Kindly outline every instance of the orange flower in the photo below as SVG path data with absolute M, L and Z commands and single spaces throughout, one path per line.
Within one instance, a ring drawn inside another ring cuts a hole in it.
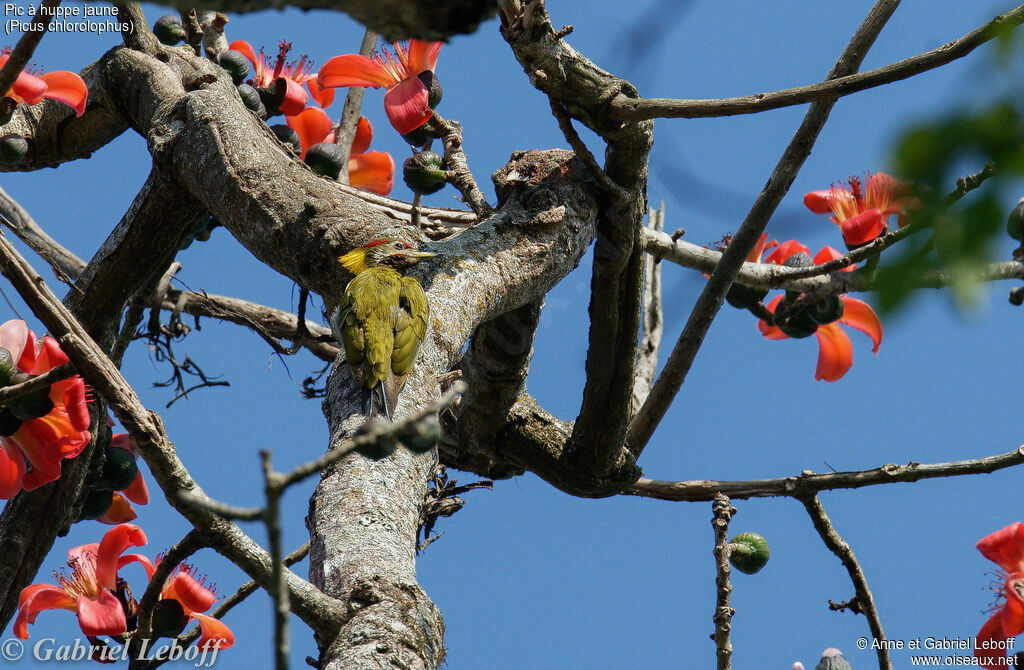
M 140 505 L 146 505 L 149 501 L 148 489 L 140 469 L 128 487 L 119 492 L 115 492 L 110 506 L 106 512 L 96 520 L 102 523 L 113 525 L 123 523 L 134 520 L 137 516 L 129 500 Z M 129 453 L 137 460 L 139 455 L 136 445 L 126 433 L 112 435 L 110 449 L 120 449 Z
M 217 600 L 215 592 L 204 585 L 205 577 L 196 578 L 197 573 L 193 565 L 183 563 L 175 567 L 162 588 L 157 608 L 168 612 L 180 606 L 181 612 L 177 617 L 169 615 L 170 622 L 179 633 L 191 618 L 197 620 L 202 631 L 202 635 L 196 644 L 201 648 L 209 644 L 225 650 L 234 644 L 234 634 L 220 619 L 204 614 Z M 152 581 L 155 567 L 143 558 L 142 562 Z M 158 556 L 157 565 L 161 562 Z
M 325 88 L 358 86 L 378 88 L 385 87 L 385 111 L 393 126 L 400 134 L 404 135 L 420 127 L 430 119 L 433 113 L 429 103 L 429 90 L 419 76 L 424 71 L 434 72 L 442 43 L 412 39 L 407 48 L 397 42 L 393 44 L 395 56 L 386 51 L 375 53 L 372 58 L 353 53 L 330 58 L 321 68 L 318 77 L 318 84 Z
M 13 400 L 0 410 L 0 499 L 9 499 L 23 489 L 31 490 L 61 477 L 61 460 L 77 456 L 90 441 L 89 418 L 84 380 L 76 375 L 51 385 L 47 394 L 34 394 Z M 12 320 L 0 325 L 0 348 L 8 350 L 20 374 L 15 374 L 14 380 L 42 374 L 68 361 L 54 338 L 44 337 L 37 352 L 37 340 L 24 321 Z
M 306 92 L 302 90 L 302 85 L 306 84 L 315 101 L 323 107 L 329 106 L 334 98 L 334 91 L 322 88 L 318 85 L 316 75 L 311 73 L 312 65 L 304 54 L 297 62 L 286 63 L 285 59 L 291 48 L 291 42 L 281 41 L 277 58 L 272 67 L 266 60 L 263 49 L 257 54 L 249 43 L 243 40 L 238 40 L 230 43 L 229 48 L 240 52 L 251 62 L 254 68 L 253 85 L 258 88 L 269 88 L 279 77 L 285 81 L 286 89 L 284 99 L 279 106 L 281 113 L 288 117 L 300 113 L 305 109 L 308 98 Z
M 13 630 L 15 635 L 23 640 L 28 638 L 27 625 L 34 623 L 39 612 L 51 609 L 63 609 L 76 612 L 81 629 L 86 636 L 119 635 L 128 631 L 123 607 L 116 594 L 117 570 L 130 561 L 146 560 L 138 555 L 121 556 L 128 547 L 145 545 L 147 539 L 142 529 L 130 524 L 122 524 L 108 531 L 99 544 L 94 543 L 73 548 L 68 554 L 68 573 L 55 573 L 58 585 L 34 584 L 23 589 L 19 601 L 18 611 Z
M 897 213 L 899 228 L 906 224 L 905 215 L 907 209 L 913 207 L 919 201 L 907 195 L 909 189 L 908 185 L 884 173 L 876 173 L 868 176 L 866 192 L 859 177 L 848 178 L 849 188 L 834 184 L 830 189 L 808 192 L 804 198 L 804 204 L 812 211 L 819 214 L 832 213 L 830 219 L 840 227 L 845 241 L 849 247 L 866 244 L 882 234 L 891 215 Z
M 993 650 L 1006 650 L 1005 642 L 1008 638 L 1024 632 L 1024 536 L 1024 524 L 1016 522 L 987 536 L 977 543 L 977 547 L 985 557 L 997 563 L 1004 572 L 1005 585 L 1000 589 L 999 595 L 1004 601 L 1001 607 L 984 623 L 977 636 L 974 655 L 982 667 L 994 670 L 1008 667 L 1005 651 L 997 657 L 992 655 Z
M 373 136 L 372 125 L 365 117 L 360 117 L 352 144 L 349 162 L 349 182 L 351 186 L 387 196 L 393 188 L 395 167 L 393 160 L 387 152 L 368 151 Z M 333 142 L 335 138 L 335 130 L 330 118 L 322 109 L 315 107 L 308 107 L 298 115 L 287 117 L 286 122 L 299 136 L 302 148 L 300 157 L 304 158 L 307 150 L 314 145 L 323 142 Z
M 35 75 L 23 70 L 5 96 L 29 105 L 35 105 L 43 99 L 52 99 L 63 103 L 73 108 L 79 117 L 83 114 L 87 105 L 88 90 L 86 85 L 79 75 L 68 71 L 55 71 Z M 10 59 L 10 50 L 6 48 L 0 55 L 0 68 Z
M 808 320 L 801 315 L 798 319 L 798 327 L 808 327 L 802 332 L 796 333 L 790 330 L 797 337 L 808 336 L 813 332 L 819 341 L 819 353 L 815 379 L 831 382 L 836 381 L 845 375 L 853 363 L 852 345 L 847 335 L 837 324 L 844 324 L 867 334 L 873 341 L 873 353 L 877 354 L 883 335 L 882 325 L 868 303 L 844 295 L 839 296 L 842 304 L 842 314 L 831 322 L 821 323 L 812 317 Z M 769 263 L 784 264 L 789 257 L 801 253 L 809 256 L 808 248 L 793 239 L 782 244 L 766 259 Z M 763 319 L 758 322 L 759 331 L 768 339 L 785 339 L 789 337 L 779 325 L 770 325 Z M 831 247 L 824 247 L 813 259 L 814 264 L 820 264 L 839 257 L 839 252 Z M 774 314 L 784 296 L 779 295 L 766 306 L 767 311 Z M 852 266 L 843 271 L 853 270 Z

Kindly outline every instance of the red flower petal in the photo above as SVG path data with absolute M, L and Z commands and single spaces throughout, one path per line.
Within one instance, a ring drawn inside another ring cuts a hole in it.
M 99 545 L 96 560 L 96 576 L 98 583 L 106 588 L 114 590 L 116 581 L 117 563 L 120 556 L 129 546 L 140 546 L 146 544 L 147 539 L 144 533 L 139 527 L 132 524 L 121 524 L 106 532 Z
M 141 563 L 146 571 L 150 581 L 155 570 L 155 567 L 151 561 L 145 555 L 139 554 L 124 554 L 117 560 L 117 567 L 118 571 L 127 564 L 134 562 Z
M 812 191 L 805 194 L 803 201 L 806 207 L 816 214 L 823 214 L 831 212 L 832 194 L 832 189 L 825 189 L 823 190 Z
M 26 349 L 26 345 L 28 338 L 28 330 L 27 325 L 23 320 L 17 319 L 6 321 L 0 327 L 0 348 L 7 349 L 10 353 L 17 366 L 23 353 Z M 33 359 L 35 354 L 33 349 L 32 353 Z
M 778 326 L 769 326 L 763 319 L 758 321 L 758 327 L 764 337 L 775 340 L 784 339 L 788 338 Z M 774 315 L 777 306 L 783 296 L 779 295 L 774 298 L 765 308 Z
M 820 265 L 839 258 L 843 256 L 838 250 L 830 246 L 825 246 L 815 255 L 813 260 L 816 265 Z M 843 272 L 852 272 L 857 268 L 856 264 L 851 264 L 839 269 Z
M 141 471 L 140 470 L 131 484 L 123 492 L 126 497 L 133 502 L 140 505 L 146 505 L 149 501 L 149 496 L 148 489 Z
M 429 93 L 424 84 L 417 78 L 413 77 L 405 80 L 398 84 L 388 89 L 385 95 L 385 111 L 392 125 L 400 134 L 404 135 L 421 126 L 429 120 L 434 113 L 428 106 Z
M 426 70 L 434 71 L 439 52 L 444 43 L 437 41 L 424 41 L 413 39 L 409 41 L 408 62 L 408 70 L 409 74 L 414 76 Z
M 42 339 L 39 352 L 30 372 L 36 375 L 46 372 L 64 363 L 68 362 L 68 358 L 61 350 L 58 342 L 52 337 L 47 336 Z
M 124 612 L 118 599 L 111 591 L 103 590 L 96 596 L 92 597 L 80 596 L 77 600 L 77 611 L 81 629 L 86 636 L 117 635 L 126 632 L 127 626 Z
M 209 648 L 224 649 L 231 647 L 234 643 L 234 636 L 231 630 L 220 620 L 210 616 L 202 614 L 193 613 L 192 615 L 199 623 L 202 630 L 202 635 L 196 645 L 202 650 L 209 643 Z
M 1024 524 L 1016 522 L 987 536 L 978 542 L 976 546 L 983 555 L 997 564 L 1008 572 L 1024 572 Z
M 279 109 L 286 117 L 296 115 L 300 113 L 305 109 L 308 98 L 306 91 L 299 84 L 292 80 L 287 78 L 282 78 L 286 83 L 285 97 L 279 105 Z
M 335 96 L 335 92 L 333 88 L 326 88 L 322 87 L 318 84 L 317 80 L 314 76 L 306 82 L 307 86 L 312 97 L 320 106 L 325 108 L 333 102 Z
M 385 69 L 381 65 L 378 61 L 358 54 L 348 54 L 330 58 L 319 70 L 317 81 L 320 87 L 327 88 L 345 87 L 349 86 L 388 87 L 399 83 L 397 79 Z
M 216 597 L 211 591 L 200 584 L 189 573 L 179 571 L 173 581 L 171 587 L 179 603 L 184 607 L 186 611 L 191 613 L 204 612 L 210 608 L 216 601 Z
M 1007 637 L 1002 628 L 1001 617 L 1001 612 L 997 612 L 982 625 L 975 642 L 974 656 L 978 659 L 981 666 L 990 670 L 1004 670 L 1008 667 L 1005 663 L 1005 652 L 1000 651 L 992 652 L 1001 648 Z M 1003 656 L 1002 663 L 998 661 L 997 656 Z
M 1005 584 L 1004 593 L 1006 600 L 1002 612 L 1002 628 L 1004 635 L 1013 636 L 1024 632 L 1024 598 L 1022 598 L 1018 589 L 1024 586 L 1024 573 L 1016 572 L 1007 576 Z
M 873 353 L 877 354 L 883 335 L 882 324 L 870 306 L 863 301 L 843 295 L 842 299 L 844 304 L 844 314 L 838 322 L 856 329 L 869 336 L 873 343 Z
M 762 254 L 768 248 L 776 247 L 778 244 L 777 240 L 767 241 L 767 233 L 762 233 L 758 241 L 748 255 L 746 262 L 760 263 Z
M 309 147 L 323 141 L 333 125 L 329 117 L 322 109 L 315 107 L 307 107 L 301 113 L 286 117 L 286 122 L 299 136 L 302 148 L 300 158 L 304 158 L 305 154 Z
M 353 155 L 349 161 L 349 182 L 351 186 L 382 195 L 388 195 L 393 188 L 395 167 L 393 159 L 388 153 L 372 151 Z
M 47 88 L 46 82 L 41 79 L 26 72 L 21 72 L 12 87 L 11 92 L 27 104 L 32 105 L 36 104 L 42 100 Z
M 73 108 L 79 117 L 83 114 L 87 105 L 88 91 L 86 84 L 78 74 L 67 71 L 55 71 L 42 74 L 39 78 L 46 84 L 46 90 L 42 97 L 61 102 Z
M 765 262 L 781 265 L 791 256 L 801 252 L 810 255 L 809 248 L 795 240 L 789 240 L 779 245 L 769 256 L 765 258 Z
M 836 381 L 846 374 L 853 362 L 852 345 L 847 335 L 837 326 L 833 323 L 819 326 L 815 333 L 819 343 L 819 353 L 815 379 L 830 382 Z
M 27 625 L 34 624 L 36 617 L 41 611 L 53 609 L 63 609 L 75 611 L 77 606 L 76 599 L 68 594 L 61 588 L 47 584 L 34 584 L 23 590 L 19 600 L 19 607 L 13 630 L 15 636 L 23 640 L 28 638 Z
M 877 238 L 883 231 L 885 222 L 882 213 L 877 209 L 870 209 L 840 222 L 843 237 L 848 246 L 864 244 Z
M 129 502 L 120 493 L 114 492 L 111 504 L 105 513 L 96 520 L 101 523 L 113 525 L 129 522 L 137 518 L 137 514 Z
M 11 498 L 21 491 L 26 468 L 24 458 L 19 450 L 10 443 L 7 439 L 3 439 L 0 445 L 0 500 L 6 500 Z
M 68 415 L 72 427 L 78 431 L 86 431 L 90 426 L 90 420 L 84 382 L 81 377 L 77 377 L 72 378 L 72 383 L 64 393 L 63 403 Z
M 368 119 L 360 115 L 350 152 L 352 155 L 364 153 L 369 149 L 373 136 L 372 126 Z

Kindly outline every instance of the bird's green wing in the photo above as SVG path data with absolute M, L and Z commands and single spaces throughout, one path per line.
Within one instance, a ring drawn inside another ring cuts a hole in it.
M 415 363 L 418 351 L 425 337 L 429 315 L 429 305 L 424 290 L 417 280 L 410 277 L 402 277 L 399 289 L 399 308 L 396 313 L 394 347 L 391 363 L 392 372 L 399 377 L 406 375 Z
M 358 386 L 365 386 L 365 375 L 362 364 L 365 358 L 365 337 L 363 324 L 359 322 L 354 307 L 354 298 L 350 291 L 346 290 L 343 295 L 337 313 L 336 324 L 354 380 Z

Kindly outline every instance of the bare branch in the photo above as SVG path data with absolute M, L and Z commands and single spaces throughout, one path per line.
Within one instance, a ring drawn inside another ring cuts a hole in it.
M 341 118 L 335 137 L 335 142 L 341 151 L 340 158 L 341 171 L 338 178 L 341 183 L 348 184 L 349 180 L 348 163 L 360 116 L 362 100 L 365 88 L 357 86 L 348 88 Z M 368 56 L 374 51 L 377 43 L 378 34 L 371 29 L 367 28 L 364 34 L 359 51 L 359 55 Z
M 766 110 L 824 100 L 834 100 L 839 97 L 902 80 L 941 66 L 967 55 L 976 48 L 1024 22 L 1024 4 L 1011 11 L 996 17 L 980 27 L 958 39 L 935 49 L 871 71 L 827 80 L 821 83 L 788 89 L 733 98 L 697 100 L 669 99 L 643 99 L 618 96 L 610 102 L 608 113 L 611 118 L 626 121 L 659 118 L 699 118 L 758 113 Z
M 444 154 L 445 162 L 448 167 L 448 180 L 462 195 L 464 200 L 479 218 L 485 218 L 491 213 L 492 209 L 477 184 L 475 179 L 469 169 L 467 158 L 463 150 L 463 133 L 461 125 L 457 122 L 444 119 L 436 111 L 427 124 L 431 131 L 440 137 L 444 146 Z
M 75 372 L 73 365 L 69 363 L 64 363 L 40 375 L 31 378 L 21 383 L 0 388 L 0 405 L 3 405 L 19 397 L 47 388 L 54 383 L 73 376 Z
M 717 670 L 731 670 L 731 656 L 733 651 L 730 637 L 732 616 L 735 612 L 730 605 L 730 597 L 732 589 L 730 578 L 731 569 L 729 563 L 728 525 L 736 510 L 731 505 L 728 497 L 720 493 L 714 498 L 712 525 L 715 537 L 714 552 L 716 567 L 716 588 L 717 596 L 714 617 L 715 631 L 712 636 L 716 645 Z
M 627 447 L 636 457 L 640 454 L 681 387 L 710 326 L 721 307 L 724 297 L 740 268 L 806 159 L 829 116 L 835 100 L 813 102 L 765 186 L 753 205 L 705 286 L 666 364 L 639 413 L 633 419 L 626 438 Z M 898 6 L 900 0 L 878 0 L 839 57 L 828 78 L 836 78 L 856 71 L 888 19 Z
M 783 478 L 742 481 L 725 481 L 699 480 L 674 482 L 642 478 L 625 494 L 675 501 L 711 501 L 717 492 L 722 492 L 734 499 L 743 499 L 755 497 L 806 497 L 824 490 L 849 489 L 898 482 L 914 482 L 922 479 L 992 473 L 999 470 L 1024 464 L 1024 445 L 1018 449 L 1007 453 L 980 458 L 946 463 L 926 464 L 912 462 L 907 465 L 888 464 L 869 470 L 820 474 L 805 470 L 800 475 Z
M 651 255 L 645 258 L 643 310 L 643 328 L 640 346 L 637 353 L 636 371 L 631 408 L 631 415 L 635 415 L 645 401 L 657 372 L 658 359 L 663 331 L 663 317 L 661 297 L 661 266 L 659 257 Z M 658 210 L 650 209 L 648 225 L 643 232 L 663 232 L 665 211 L 663 201 Z
M 866 615 L 874 640 L 880 644 L 874 644 L 879 661 L 879 670 L 893 670 L 887 645 L 883 644 L 885 637 L 882 627 L 866 577 L 851 548 L 836 531 L 816 495 L 801 499 L 819 535 L 828 548 L 840 559 L 847 570 L 854 585 L 858 610 Z

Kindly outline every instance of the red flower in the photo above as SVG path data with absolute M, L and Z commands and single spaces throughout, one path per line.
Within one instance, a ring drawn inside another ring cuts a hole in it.
M 129 546 L 141 546 L 147 542 L 144 532 L 135 525 L 122 524 L 108 531 L 99 544 L 94 543 L 74 548 L 68 554 L 68 573 L 61 572 L 55 575 L 59 585 L 34 584 L 25 588 L 20 595 L 17 617 L 14 626 L 14 635 L 23 640 L 28 638 L 27 625 L 34 623 L 39 612 L 51 609 L 64 609 L 76 612 L 83 632 L 86 636 L 117 635 L 127 632 L 127 624 L 122 604 L 115 594 L 118 569 L 127 563 L 144 558 L 137 555 L 121 556 Z
M 23 418 L 32 415 L 16 411 L 11 407 L 0 409 L 0 446 L 0 499 L 9 499 L 23 489 L 31 490 L 61 477 L 61 460 L 77 456 L 90 440 L 89 426 L 90 422 L 86 400 L 85 383 L 79 375 L 51 384 L 47 397 L 53 406 L 47 414 L 33 418 Z M 0 347 L 9 350 L 19 372 L 29 375 L 39 375 L 69 360 L 52 337 L 44 337 L 38 352 L 36 339 L 23 320 L 12 320 L 0 325 Z
M 304 54 L 297 62 L 289 63 L 284 62 L 292 43 L 284 41 L 280 42 L 278 55 L 272 67 L 266 61 L 262 47 L 258 55 L 247 41 L 239 40 L 230 43 L 229 48 L 241 52 L 252 64 L 254 68 L 253 86 L 260 88 L 270 87 L 279 78 L 284 79 L 286 86 L 285 96 L 278 109 L 287 117 L 300 113 L 305 109 L 308 98 L 301 85 L 306 84 L 315 101 L 323 107 L 329 106 L 334 98 L 334 91 L 321 88 L 316 81 L 316 75 L 311 73 L 312 65 Z
M 871 337 L 873 344 L 873 353 L 877 354 L 883 335 L 882 326 L 877 316 L 867 303 L 842 294 L 843 314 L 836 322 L 818 325 L 814 332 L 819 342 L 819 353 L 815 379 L 829 382 L 836 381 L 845 375 L 853 363 L 852 345 L 847 335 L 836 323 L 843 324 L 861 331 Z M 789 256 L 798 253 L 809 254 L 809 249 L 792 239 L 780 245 L 765 261 L 782 265 Z M 757 324 L 763 335 L 770 339 L 784 339 L 788 337 L 778 326 L 770 325 L 762 319 Z M 820 264 L 841 256 L 838 251 L 830 247 L 824 247 L 813 259 L 815 264 Z M 773 314 L 783 297 L 779 295 L 765 307 Z M 852 266 L 843 271 L 853 270 Z
M 140 505 L 146 505 L 149 501 L 148 488 L 143 477 L 140 469 L 131 484 L 127 488 L 113 494 L 113 500 L 107 511 L 96 520 L 102 523 L 114 525 L 134 520 L 137 516 L 129 500 Z M 139 455 L 136 445 L 126 433 L 113 435 L 110 447 L 127 451 L 137 460 Z
M 399 133 L 404 135 L 421 126 L 432 117 L 433 111 L 429 106 L 428 87 L 417 77 L 424 71 L 434 71 L 442 43 L 414 40 L 410 41 L 407 49 L 398 43 L 393 44 L 395 56 L 386 51 L 370 57 L 354 54 L 337 56 L 327 61 L 319 70 L 318 83 L 325 88 L 357 86 L 380 88 L 386 86 L 385 111 L 393 126 Z
M 866 193 L 862 187 L 860 178 L 852 177 L 848 180 L 849 188 L 834 184 L 830 189 L 808 192 L 804 198 L 804 204 L 812 211 L 819 214 L 832 213 L 831 220 L 838 225 L 848 246 L 862 245 L 873 240 L 881 235 L 891 214 L 898 214 L 898 227 L 904 227 L 906 210 L 918 201 L 907 195 L 909 189 L 908 185 L 884 173 L 876 173 L 868 176 Z
M 202 631 L 202 635 L 196 644 L 201 648 L 208 644 L 214 644 L 219 650 L 231 647 L 234 642 L 233 632 L 220 619 L 204 614 L 217 600 L 215 592 L 204 585 L 205 577 L 196 578 L 197 573 L 194 567 L 187 563 L 183 563 L 174 568 L 161 590 L 160 600 L 171 600 L 177 602 L 181 607 L 185 617 L 197 620 Z M 151 579 L 156 568 L 148 560 L 141 560 Z
M 977 547 L 985 557 L 997 563 L 1005 573 L 1005 584 L 998 595 L 1006 601 L 984 624 L 977 635 L 974 654 L 982 667 L 993 669 L 1008 667 L 1004 652 L 998 657 L 992 655 L 992 650 L 1002 650 L 1007 648 L 1004 643 L 1008 638 L 1024 632 L 1024 556 L 1024 524 L 1016 522 L 987 536 L 977 543 Z
M 372 126 L 365 117 L 360 117 L 352 144 L 349 162 L 349 182 L 351 186 L 387 196 L 393 188 L 395 167 L 393 160 L 387 152 L 368 151 L 373 135 Z M 307 107 L 302 113 L 286 118 L 287 123 L 299 136 L 302 148 L 300 157 L 304 158 L 307 150 L 312 146 L 321 142 L 333 142 L 335 138 L 335 130 L 330 118 L 321 108 Z
M 19 75 L 9 91 L 0 97 L 12 97 L 15 101 L 35 105 L 43 99 L 52 99 L 63 103 L 73 108 L 79 117 L 84 113 L 87 102 L 88 91 L 86 85 L 79 75 L 66 71 L 55 71 L 47 73 L 32 74 L 23 70 Z M 0 68 L 6 63 L 10 56 L 9 48 L 0 53 Z

